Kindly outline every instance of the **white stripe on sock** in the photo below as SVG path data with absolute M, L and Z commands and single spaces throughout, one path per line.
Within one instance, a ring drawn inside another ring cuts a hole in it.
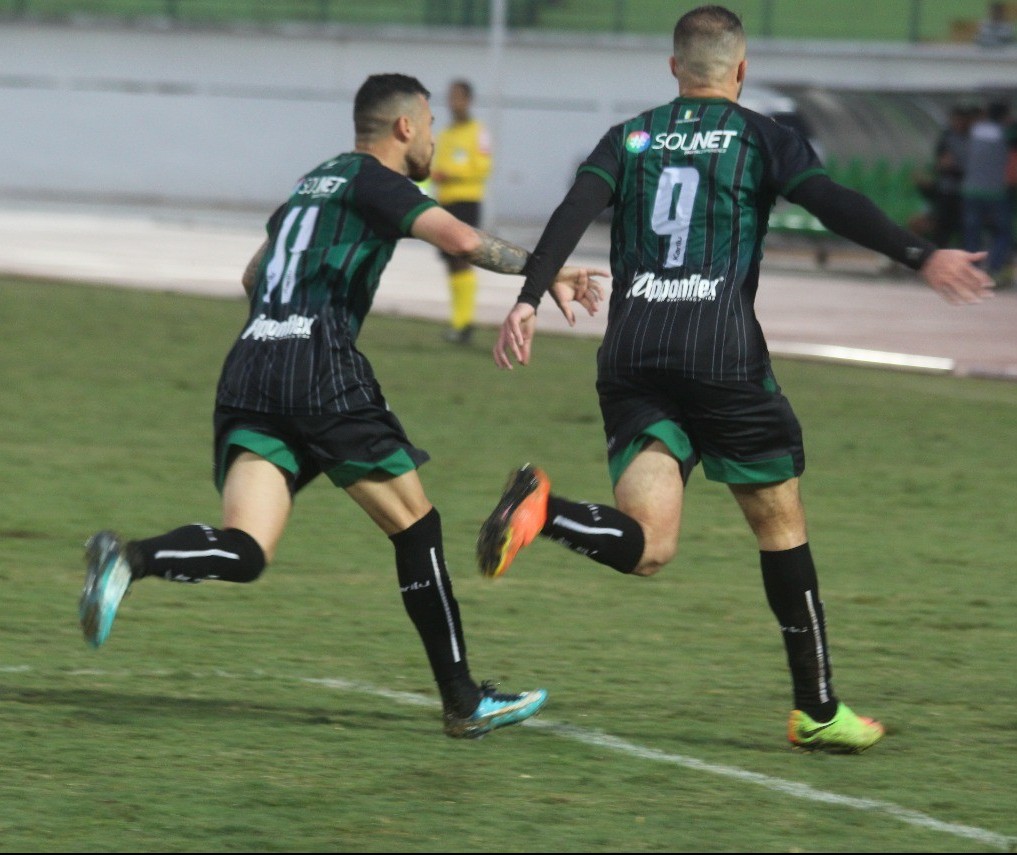
M 444 587 L 442 583 L 441 576 L 440 567 L 437 560 L 435 548 L 431 548 L 430 553 L 435 581 L 440 595 L 450 633 L 450 637 L 454 662 L 459 663 L 462 657 L 459 648 L 455 630 L 455 626 Z
M 216 549 L 210 549 L 208 550 L 185 551 L 181 550 L 161 550 L 155 553 L 154 559 L 189 558 L 220 557 L 235 560 L 241 560 L 238 554 Z
M 825 662 L 825 653 L 819 620 L 813 604 L 812 591 L 806 590 L 806 600 L 810 615 L 816 648 L 816 652 L 819 668 L 819 689 L 820 701 L 824 703 L 829 700 L 828 681 Z
M 594 527 L 586 526 L 560 515 L 554 518 L 552 525 L 558 525 L 564 528 L 581 534 L 598 535 L 608 535 L 618 537 L 622 537 L 623 533 L 621 529 L 614 528 Z

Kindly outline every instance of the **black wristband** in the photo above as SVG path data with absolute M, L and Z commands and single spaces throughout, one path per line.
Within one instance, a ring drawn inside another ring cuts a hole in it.
M 527 286 L 528 282 L 526 283 L 517 298 L 517 303 L 524 303 L 530 305 L 536 310 L 538 310 L 542 295 L 535 293 L 535 289 L 528 289 Z

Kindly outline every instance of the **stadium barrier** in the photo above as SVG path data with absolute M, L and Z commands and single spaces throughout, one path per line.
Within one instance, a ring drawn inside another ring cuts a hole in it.
M 129 21 L 155 20 L 170 26 L 301 24 L 356 24 L 475 28 L 488 27 L 492 0 L 0 0 L 0 20 L 61 20 L 113 18 Z M 959 20 L 956 9 L 926 0 L 880 0 L 877 14 L 861 14 L 839 0 L 814 0 L 806 5 L 797 0 L 742 0 L 731 5 L 739 13 L 750 36 L 771 39 L 828 39 L 918 43 L 961 41 L 971 43 L 983 8 Z M 503 0 L 508 28 L 611 33 L 655 33 L 673 24 L 676 9 L 667 0 Z M 1008 0 L 1007 9 L 1011 17 L 1016 0 Z

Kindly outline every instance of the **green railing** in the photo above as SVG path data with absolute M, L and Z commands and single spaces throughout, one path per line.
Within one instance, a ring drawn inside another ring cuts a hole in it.
M 54 21 L 112 18 L 136 21 L 155 20 L 189 26 L 247 23 L 266 24 L 287 22 L 423 26 L 484 27 L 489 24 L 491 0 L 0 0 L 0 20 L 31 20 Z M 730 0 L 725 4 L 740 15 L 750 36 L 795 39 L 824 39 L 911 42 L 970 41 L 987 5 L 969 0 L 741 0 Z M 669 34 L 678 13 L 692 4 L 678 4 L 671 0 L 504 0 L 509 28 L 559 31 L 648 34 Z M 1006 5 L 1017 18 L 1017 1 Z

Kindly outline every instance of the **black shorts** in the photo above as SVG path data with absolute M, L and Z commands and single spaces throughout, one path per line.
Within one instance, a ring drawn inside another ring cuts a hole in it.
M 441 206 L 446 210 L 461 221 L 476 228 L 480 226 L 481 218 L 481 204 L 478 202 L 472 202 L 465 201 L 451 203 Z M 446 253 L 438 251 L 447 264 L 460 258 Z
M 634 375 L 598 378 L 597 386 L 608 447 L 609 468 L 614 485 L 637 454 L 652 440 L 659 439 L 679 462 L 686 482 L 694 466 L 701 460 L 707 479 L 730 484 L 774 483 L 801 475 L 805 465 L 801 426 L 771 373 L 760 381 L 702 381 L 683 378 L 667 371 L 650 371 Z
M 323 472 L 337 487 L 347 487 L 367 476 L 379 474 L 397 476 L 415 469 L 430 459 L 426 452 L 413 446 L 396 416 L 384 406 L 371 404 L 350 413 L 319 415 L 294 415 L 267 413 L 217 406 L 214 415 L 215 448 L 214 455 L 214 477 L 217 489 L 222 490 L 229 464 L 240 450 L 249 450 L 275 464 L 285 473 L 294 494 Z

